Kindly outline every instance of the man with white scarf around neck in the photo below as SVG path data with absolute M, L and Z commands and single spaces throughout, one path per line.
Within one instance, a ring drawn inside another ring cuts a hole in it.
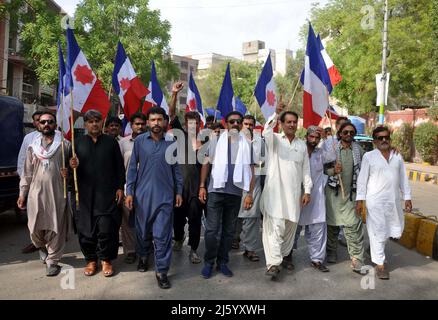
M 67 201 L 63 194 L 63 178 L 67 176 L 67 169 L 63 166 L 62 147 L 62 137 L 60 132 L 55 132 L 56 124 L 56 119 L 54 115 L 48 112 L 43 112 L 40 117 L 38 126 L 42 135 L 33 141 L 28 148 L 20 184 L 20 194 L 17 204 L 20 209 L 24 209 L 27 201 L 28 225 L 32 241 L 40 251 L 40 259 L 47 265 L 46 276 L 55 276 L 59 274 L 61 268 L 58 263 L 63 253 L 70 223 L 70 215 L 68 211 Z M 64 147 L 68 150 L 68 142 L 64 141 Z
M 280 264 L 292 271 L 291 251 L 294 243 L 294 238 L 300 216 L 301 208 L 309 203 L 312 186 L 309 159 L 306 144 L 295 135 L 298 122 L 298 115 L 290 111 L 282 112 L 284 105 L 279 103 L 275 113 L 267 120 L 263 134 L 267 148 L 266 157 L 267 168 L 265 184 L 261 199 L 261 208 L 263 215 L 263 233 L 262 237 L 267 267 L 266 275 L 275 280 L 280 272 Z M 277 124 L 277 119 L 281 112 L 280 121 L 283 133 L 274 133 L 273 129 Z M 304 186 L 304 193 L 301 191 Z
M 217 264 L 217 270 L 228 277 L 233 277 L 233 272 L 228 268 L 229 254 L 234 234 L 242 196 L 242 191 L 247 191 L 244 203 L 245 208 L 249 209 L 253 204 L 252 194 L 254 187 L 254 167 L 252 161 L 250 145 L 241 130 L 242 126 L 242 115 L 238 112 L 232 111 L 225 118 L 227 127 L 227 131 L 221 133 L 218 141 L 210 141 L 204 163 L 202 167 L 199 191 L 199 198 L 202 203 L 207 205 L 207 211 L 204 236 L 206 248 L 204 258 L 204 267 L 200 275 L 206 279 L 211 278 L 215 259 Z M 211 164 L 212 166 L 210 181 L 207 189 L 206 183 Z

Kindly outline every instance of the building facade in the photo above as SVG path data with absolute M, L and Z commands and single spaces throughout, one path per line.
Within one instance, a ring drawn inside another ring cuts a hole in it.
M 39 109 L 56 105 L 56 86 L 48 86 L 39 82 L 36 73 L 27 65 L 25 60 L 20 51 L 20 30 L 18 21 L 12 21 L 9 16 L 5 16 L 0 22 L 0 74 L 1 78 L 0 85 L 0 94 L 7 95 L 16 97 L 22 101 L 25 107 L 24 122 L 31 122 L 31 116 L 33 112 Z M 57 14 L 65 15 L 66 13 L 52 0 L 46 0 L 47 5 L 47 9 Z M 32 9 L 25 3 L 21 10 L 32 15 Z M 0 0 L 2 4 L 6 0 Z
M 185 110 L 186 103 L 187 99 L 187 93 L 189 77 L 191 72 L 195 76 L 198 69 L 198 60 L 188 57 L 171 54 L 171 59 L 178 67 L 180 72 L 179 73 L 179 77 L 178 81 L 183 82 L 184 88 L 178 96 L 177 106 L 178 110 Z M 168 83 L 167 88 L 170 93 L 172 89 L 172 83 Z

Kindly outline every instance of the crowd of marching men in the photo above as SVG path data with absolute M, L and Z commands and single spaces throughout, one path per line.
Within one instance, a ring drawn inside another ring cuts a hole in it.
M 403 228 L 402 199 L 407 212 L 412 208 L 410 191 L 401 156 L 391 146 L 390 130 L 382 126 L 375 128 L 373 134 L 375 150 L 365 153 L 354 140 L 357 128 L 345 118 L 337 118 L 335 136 L 326 136 L 321 127 L 309 126 L 304 141 L 296 137 L 298 114 L 284 110 L 284 104 L 279 103 L 275 112 L 267 121 L 261 135 L 254 130 L 255 117 L 234 111 L 225 116 L 225 125 L 209 120 L 202 130 L 199 112 L 188 111 L 181 120 L 175 113 L 178 92 L 182 89 L 182 83 L 173 85 L 169 114 L 159 107 L 151 107 L 147 114 L 135 113 L 130 120 L 132 135 L 119 137 L 121 124 L 119 118 L 110 118 L 104 123 L 101 113 L 92 109 L 83 114 L 87 134 L 75 139 L 73 148 L 57 129 L 56 117 L 48 112 L 35 113 L 33 117 L 37 130 L 25 136 L 19 157 L 20 195 L 17 203 L 20 208 L 27 208 L 30 238 L 46 267 L 46 276 L 57 276 L 61 269 L 59 265 L 67 240 L 74 229 L 85 259 L 84 276 L 94 276 L 101 269 L 104 277 L 114 275 L 112 261 L 117 259 L 120 237 L 126 263 L 134 263 L 138 259 L 137 271 L 144 272 L 150 268 L 149 259 L 153 254 L 157 282 L 160 288 L 171 288 L 167 275 L 171 265 L 172 251 L 181 251 L 185 238 L 185 227 L 188 222 L 189 261 L 194 264 L 204 263 L 200 275 L 207 280 L 215 271 L 232 278 L 233 273 L 229 266 L 229 251 L 242 246 L 244 257 L 254 262 L 260 261 L 258 250 L 261 237 L 268 278 L 276 279 L 282 269 L 293 270 L 292 254 L 303 228 L 311 265 L 316 271 L 329 272 L 326 263 L 337 263 L 338 235 L 342 229 L 346 242 L 353 272 L 366 273 L 363 221 L 361 214 L 366 199 L 367 214 L 366 225 L 369 237 L 371 260 L 380 279 L 390 279 L 385 254 L 385 244 L 388 238 L 400 238 Z M 198 255 L 202 226 L 204 225 L 204 256 Z

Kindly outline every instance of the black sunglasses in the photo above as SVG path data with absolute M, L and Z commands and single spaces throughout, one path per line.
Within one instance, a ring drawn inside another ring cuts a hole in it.
M 47 124 L 51 125 L 55 123 L 55 121 L 53 120 L 40 120 L 39 123 L 43 125 Z
M 352 130 L 353 131 L 345 130 L 341 132 L 343 133 L 341 134 L 346 135 L 353 135 L 353 137 L 356 133 L 356 132 Z
M 232 119 L 227 122 L 232 125 L 236 123 L 239 124 L 243 123 L 242 122 L 242 120 L 240 119 Z
M 386 136 L 377 136 L 376 139 L 380 141 L 387 140 L 385 141 L 390 141 L 391 139 L 389 135 L 384 135 Z

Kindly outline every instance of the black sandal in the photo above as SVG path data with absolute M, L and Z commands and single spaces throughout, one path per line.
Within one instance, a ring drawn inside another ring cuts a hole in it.
M 253 251 L 249 251 L 245 250 L 245 253 L 244 251 L 243 256 L 250 260 L 250 261 L 255 262 L 260 261 L 260 259 L 258 255 Z

